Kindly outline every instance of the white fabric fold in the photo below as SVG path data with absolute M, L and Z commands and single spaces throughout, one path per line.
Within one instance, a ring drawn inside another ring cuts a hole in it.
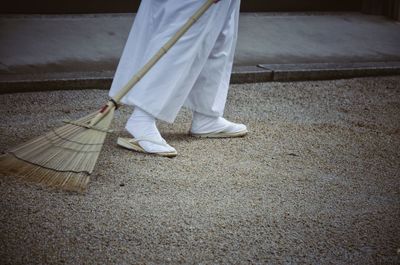
M 228 90 L 236 43 L 240 3 L 240 0 L 223 0 L 212 6 L 178 42 L 122 100 L 123 104 L 132 105 L 142 109 L 156 118 L 172 123 L 183 105 L 197 112 L 216 117 L 223 115 Z M 113 80 L 109 94 L 112 98 L 129 80 L 180 28 L 204 2 L 203 0 L 144 0 L 141 4 L 124 49 Z

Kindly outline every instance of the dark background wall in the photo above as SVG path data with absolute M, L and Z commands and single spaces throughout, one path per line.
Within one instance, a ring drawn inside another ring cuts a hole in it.
M 400 0 L 379 0 L 381 1 L 375 0 L 363 0 L 362 3 L 362 12 L 364 13 L 373 14 L 384 15 L 397 20 L 400 20 Z
M 385 15 L 396 19 L 400 19 L 400 0 L 242 0 L 242 12 L 269 12 L 278 11 L 282 12 L 301 11 L 356 11 L 372 14 Z M 35 0 L 31 1 L 25 0 L 15 0 L 11 1 L 2 1 L 0 13 L 11 14 L 39 14 L 94 13 L 126 13 L 136 12 L 138 6 L 140 2 L 139 0 Z
M 139 4 L 140 0 L 51 0 L 15 0 L 13 1 L 4 1 L 2 4 L 1 13 L 112 13 L 135 12 Z M 269 11 L 360 11 L 362 0 L 242 0 L 242 11 L 258 12 Z

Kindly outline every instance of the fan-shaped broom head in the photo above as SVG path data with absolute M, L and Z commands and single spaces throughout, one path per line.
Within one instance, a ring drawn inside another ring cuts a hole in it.
M 74 122 L 69 122 L 60 128 L 54 129 L 48 133 L 12 149 L 0 157 L 0 174 L 4 175 L 15 176 L 23 180 L 43 184 L 47 186 L 59 188 L 66 190 L 83 192 L 86 188 L 91 174 L 98 158 L 106 136 L 114 115 L 115 105 L 108 104 L 102 109 L 103 113 L 99 112 L 93 113 Z M 106 113 L 103 109 L 107 109 Z

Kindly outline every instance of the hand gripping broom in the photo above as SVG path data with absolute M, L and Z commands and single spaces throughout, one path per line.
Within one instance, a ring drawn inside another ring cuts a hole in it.
M 199 9 L 167 43 L 156 53 L 138 73 L 134 75 L 115 97 L 109 100 L 106 105 L 98 111 L 73 122 L 68 122 L 62 127 L 54 129 L 47 134 L 27 142 L 17 147 L 10 150 L 5 154 L 0 157 L 0 173 L 3 175 L 15 175 L 26 181 L 34 182 L 71 191 L 84 191 L 89 181 L 89 176 L 93 171 L 102 147 L 110 125 L 119 102 L 141 79 L 168 51 L 214 3 L 220 2 L 217 0 L 208 0 Z

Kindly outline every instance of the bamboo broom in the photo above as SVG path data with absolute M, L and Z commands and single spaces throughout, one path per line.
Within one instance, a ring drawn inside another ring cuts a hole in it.
M 23 180 L 61 189 L 81 192 L 85 191 L 90 178 L 90 175 L 93 171 L 111 123 L 114 116 L 114 112 L 121 100 L 174 45 L 191 27 L 213 4 L 219 2 L 219 0 L 207 0 L 182 27 L 121 89 L 115 97 L 110 99 L 100 110 L 86 116 L 76 121 L 70 121 L 60 128 L 54 129 L 48 133 L 25 143 L 8 151 L 8 152 L 0 157 L 0 174 L 5 176 L 9 175 L 16 176 Z

